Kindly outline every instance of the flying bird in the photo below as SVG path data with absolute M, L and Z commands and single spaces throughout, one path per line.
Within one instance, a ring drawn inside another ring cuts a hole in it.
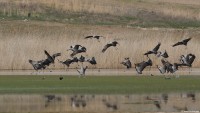
M 169 56 L 166 50 L 163 52 L 159 52 L 161 51 L 157 52 L 157 57 L 161 57 L 162 56 L 164 58 L 168 58 Z
M 148 56 L 150 54 L 155 54 L 156 55 L 158 51 L 158 50 L 160 47 L 161 43 L 160 42 L 155 46 L 157 47 L 153 48 L 153 50 L 148 51 L 143 55 L 147 55 Z
M 105 45 L 102 51 L 104 53 L 108 48 L 112 46 L 115 47 L 118 45 L 116 44 L 120 44 L 116 41 L 114 41 Z
M 178 66 L 181 66 L 181 64 L 176 63 L 172 64 L 168 61 L 164 60 L 166 59 L 161 59 L 161 61 L 163 65 L 163 67 L 161 67 L 157 66 L 157 67 L 162 75 L 163 74 L 166 72 L 168 73 L 171 72 L 169 73 L 174 73 L 178 70 Z
M 61 61 L 57 60 L 64 65 L 68 66 L 67 67 L 71 66 L 69 65 L 75 62 L 78 63 L 78 58 L 76 57 L 71 58 L 73 59 L 68 59 L 64 61 Z
M 192 63 L 193 63 L 196 57 L 195 55 L 190 53 L 190 54 L 185 55 L 181 55 L 180 60 L 182 66 L 185 66 L 192 67 Z
M 148 61 L 144 61 L 140 63 L 135 64 L 135 68 L 138 74 L 142 74 L 142 71 L 148 66 L 152 66 L 152 61 L 149 57 Z
M 178 42 L 171 46 L 174 47 L 179 45 L 183 45 L 187 46 L 187 44 L 191 39 L 192 38 L 188 38 L 183 40 L 179 42 Z
M 124 58 L 126 59 L 122 62 L 120 63 L 123 64 L 125 67 L 126 65 L 127 70 L 128 69 L 132 67 L 131 60 L 130 62 L 129 58 Z
M 88 66 L 85 67 L 81 66 L 80 70 L 77 70 L 80 75 L 79 78 L 81 76 L 85 76 L 86 68 L 87 70 Z
M 93 65 L 96 65 L 97 63 L 95 57 L 90 58 L 92 59 L 87 59 L 86 61 Z
M 69 47 L 71 48 L 66 51 L 71 50 L 73 53 L 69 55 L 72 57 L 79 53 L 86 52 L 86 48 L 80 45 L 73 45 L 75 46 L 71 46 Z
M 29 62 L 33 67 L 36 71 L 43 69 L 47 68 L 45 67 L 47 66 L 43 65 L 44 60 L 37 61 L 29 60 Z
M 92 35 L 88 36 L 87 36 L 83 39 L 90 39 L 88 38 L 92 39 L 93 38 L 98 40 L 98 42 L 100 38 L 103 38 L 103 36 L 95 35 L 94 36 Z
M 84 56 L 81 55 L 78 59 L 78 61 L 82 63 L 86 61 Z
M 52 62 L 54 65 L 55 58 L 62 55 L 60 54 L 62 53 L 57 53 L 52 55 L 52 57 L 45 49 L 44 51 L 47 56 L 47 60 L 46 58 L 43 63 L 44 65 L 49 66 Z

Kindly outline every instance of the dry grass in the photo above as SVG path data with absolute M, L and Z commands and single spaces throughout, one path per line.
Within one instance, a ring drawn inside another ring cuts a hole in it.
M 174 62 L 178 62 L 179 56 L 183 54 L 190 53 L 194 53 L 197 57 L 193 67 L 200 67 L 200 55 L 198 49 L 200 48 L 199 43 L 199 29 L 187 29 L 183 30 L 167 29 L 160 29 L 154 28 L 150 29 L 132 28 L 125 27 L 107 26 L 95 26 L 73 25 L 68 25 L 55 23 L 41 22 L 35 22 L 11 21 L 13 22 L 5 21 L 0 21 L 0 55 L 0 69 L 32 69 L 31 65 L 28 62 L 29 59 L 38 60 L 45 59 L 46 57 L 43 51 L 46 50 L 52 54 L 57 52 L 61 52 L 62 56 L 58 58 L 61 60 L 65 60 L 71 57 L 68 55 L 72 52 L 66 51 L 71 45 L 77 44 L 81 44 L 87 48 L 87 53 L 82 55 L 86 55 L 89 57 L 95 56 L 98 63 L 97 68 L 125 68 L 119 63 L 126 57 L 130 57 L 132 63 L 136 63 L 147 59 L 143 55 L 146 51 L 153 48 L 158 42 L 162 43 L 160 50 L 163 51 L 166 49 L 169 53 L 169 61 Z M 171 45 L 178 41 L 187 37 L 191 37 L 193 38 L 189 44 L 187 49 L 183 46 L 172 48 Z M 117 50 L 113 48 L 109 48 L 105 53 L 100 53 L 103 47 L 107 42 L 117 40 L 120 44 Z M 99 41 L 91 39 L 86 40 L 82 37 L 92 34 L 102 35 L 107 37 Z M 154 62 L 154 66 L 161 63 L 159 59 L 153 55 L 151 57 Z M 55 67 L 56 69 L 64 67 L 56 61 Z M 88 64 L 91 68 L 94 66 Z M 76 67 L 75 63 L 72 67 Z
M 48 8 L 53 9 L 54 9 L 59 12 L 83 12 L 96 13 L 100 13 L 123 16 L 124 15 L 132 16 L 136 16 L 141 13 L 141 11 L 145 10 L 146 11 L 159 13 L 157 14 L 161 15 L 168 16 L 171 18 L 175 18 L 179 17 L 185 19 L 200 20 L 200 4 L 199 0 L 164 0 L 166 1 L 160 0 L 100 0 L 102 1 L 96 0 L 33 0 L 1 0 L 0 2 L 1 6 L 0 10 L 2 10 L 4 14 L 10 15 L 14 14 L 21 15 L 27 15 L 28 12 L 32 12 L 36 16 L 40 13 L 44 13 Z

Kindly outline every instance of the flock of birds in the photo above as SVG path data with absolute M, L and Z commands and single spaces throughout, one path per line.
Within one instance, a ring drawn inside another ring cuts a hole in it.
M 148 51 L 145 53 L 143 54 L 145 55 L 149 58 L 147 59 L 149 60 L 145 61 L 135 64 L 135 68 L 138 74 L 142 74 L 142 71 L 148 66 L 152 67 L 152 61 L 148 56 L 148 55 L 153 54 L 157 56 L 158 57 L 164 57 L 161 60 L 162 66 L 158 66 L 158 65 L 156 66 L 162 75 L 163 74 L 168 73 L 172 73 L 172 74 L 176 72 L 177 71 L 179 67 L 185 66 L 190 68 L 191 66 L 192 68 L 192 63 L 193 63 L 196 57 L 195 55 L 190 53 L 186 55 L 181 55 L 179 61 L 181 62 L 177 63 L 170 63 L 167 59 L 169 56 L 166 50 L 164 52 L 158 51 L 161 45 L 161 43 L 158 43 L 155 48 L 151 49 L 153 50 Z M 187 46 L 188 42 L 192 39 L 190 38 L 186 38 L 188 39 L 185 39 L 172 45 L 172 47 L 177 47 L 175 46 L 183 45 Z
M 159 70 L 161 74 L 170 73 L 175 73 L 178 69 L 178 67 L 183 66 L 192 67 L 192 63 L 195 61 L 193 60 L 197 57 L 193 54 L 181 55 L 180 58 L 180 62 L 178 63 L 170 63 L 167 59 L 169 56 L 166 50 L 162 52 L 160 51 L 158 51 L 161 45 L 160 41 L 152 50 L 147 51 L 144 55 L 147 56 L 148 60 L 147 61 L 143 61 L 135 64 L 135 69 L 138 74 L 142 74 L 143 70 L 147 67 L 149 66 L 151 70 L 151 67 L 153 64 L 152 60 L 149 57 L 149 55 L 153 54 L 157 56 L 158 57 L 162 57 L 161 62 L 162 62 L 162 66 L 158 66 L 157 64 L 157 69 Z M 80 69 L 76 68 L 80 76 L 85 76 L 85 73 L 88 68 L 88 66 L 85 66 L 84 68 L 83 64 L 84 62 L 88 62 L 89 64 L 97 66 L 96 65 L 97 63 L 95 57 L 89 58 L 85 58 L 84 56 L 76 57 L 77 54 L 86 52 L 87 51 L 86 47 L 77 44 L 77 45 L 70 46 L 70 48 L 66 51 L 70 51 L 73 52 L 69 55 L 72 57 L 64 61 L 57 60 L 67 68 L 65 66 L 70 67 L 71 64 L 76 63 L 77 63 L 79 67 L 78 61 L 79 62 L 81 63 Z M 37 61 L 31 60 L 29 60 L 29 62 L 33 67 L 36 71 L 41 70 L 47 69 L 50 64 L 53 64 L 54 66 L 55 58 L 62 55 L 60 54 L 62 53 L 56 53 L 52 55 L 50 55 L 45 49 L 44 52 L 47 57 L 46 59 Z M 112 41 L 114 42 L 108 43 L 103 47 L 102 52 L 103 53 L 111 47 L 116 47 L 119 43 L 116 41 Z M 128 69 L 132 68 L 132 64 L 129 58 L 127 57 L 120 63 L 123 65 Z M 171 46 L 174 47 L 182 45 L 183 45 L 187 46 L 188 42 L 192 39 L 190 38 L 188 38 L 176 43 L 175 44 Z M 96 39 L 99 41 L 103 36 L 96 35 L 94 36 L 88 36 L 83 39 Z M 63 79 L 63 77 L 59 78 L 62 79 Z

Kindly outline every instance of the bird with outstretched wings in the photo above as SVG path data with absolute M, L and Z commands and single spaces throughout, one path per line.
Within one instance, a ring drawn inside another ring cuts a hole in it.
M 187 46 L 187 44 L 191 39 L 192 38 L 188 38 L 183 40 L 179 42 L 178 42 L 171 46 L 174 47 L 179 45 L 183 45 Z
M 113 42 L 106 44 L 102 50 L 103 54 L 109 47 L 113 46 L 114 47 L 118 44 L 120 44 L 116 41 L 113 41 Z
M 161 43 L 159 42 L 156 46 L 156 47 L 152 49 L 154 50 L 148 51 L 143 55 L 156 54 L 157 54 L 158 50 L 160 47 Z

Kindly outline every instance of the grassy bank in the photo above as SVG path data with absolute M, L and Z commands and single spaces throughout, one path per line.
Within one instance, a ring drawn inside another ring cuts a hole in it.
M 199 80 L 200 78 L 197 76 L 181 76 L 180 78 L 176 79 L 166 79 L 165 80 L 163 76 L 157 76 L 153 77 L 147 76 L 133 76 L 135 77 L 127 76 L 123 76 L 117 77 L 113 76 L 105 77 L 107 76 L 96 77 L 88 76 L 85 78 L 80 78 L 76 76 L 64 76 L 64 78 L 61 82 L 59 79 L 59 76 L 46 76 L 46 79 L 42 79 L 42 76 L 23 76 L 19 75 L 21 76 L 0 76 L 0 92 L 1 94 L 6 93 L 6 94 L 11 93 L 30 94 L 34 93 L 41 94 L 49 93 L 68 94 L 129 94 L 146 93 L 144 94 L 153 93 L 162 93 L 167 92 L 165 93 L 178 92 L 199 92 L 200 86 Z

